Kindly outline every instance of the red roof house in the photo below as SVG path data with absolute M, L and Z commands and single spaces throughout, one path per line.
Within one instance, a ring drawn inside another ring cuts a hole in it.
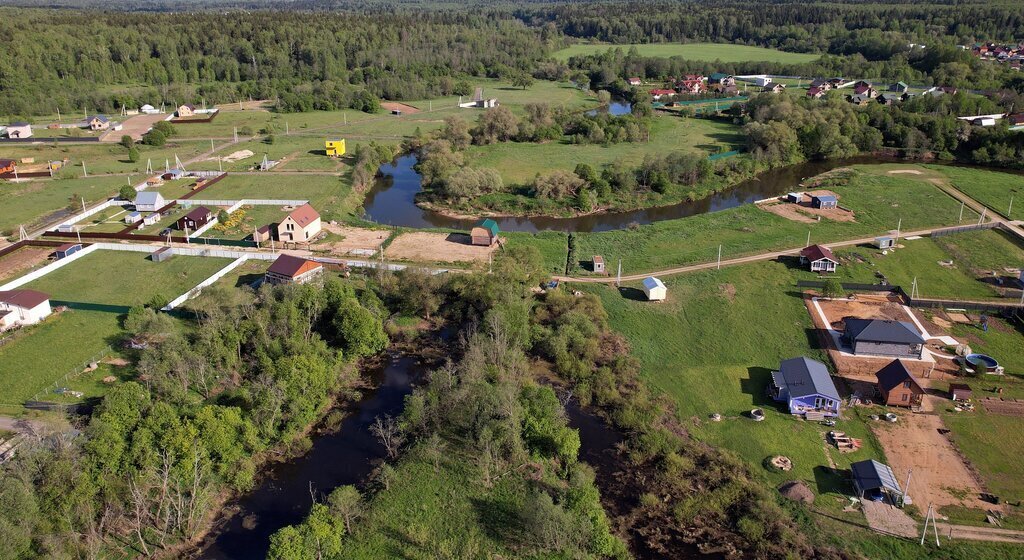
M 301 257 L 285 254 L 281 254 L 266 272 L 265 281 L 271 284 L 286 284 L 290 283 L 303 284 L 317 278 L 323 271 L 323 265 L 317 262 L 305 259 Z
M 834 272 L 839 264 L 833 253 L 826 247 L 819 245 L 812 245 L 803 249 L 800 253 L 800 261 L 803 265 L 809 263 L 811 271 L 820 272 Z

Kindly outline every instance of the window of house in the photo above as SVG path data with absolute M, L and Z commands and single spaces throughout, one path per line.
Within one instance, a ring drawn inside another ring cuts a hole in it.
M 903 394 L 901 400 L 905 402 L 906 401 L 909 399 L 909 395 L 907 394 Z
M 911 382 L 908 380 L 903 383 L 903 387 L 909 389 L 911 386 Z

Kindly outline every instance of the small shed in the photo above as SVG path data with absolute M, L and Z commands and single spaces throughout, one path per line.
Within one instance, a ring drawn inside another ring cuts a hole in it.
M 605 262 L 602 255 L 594 255 L 592 260 L 592 264 L 593 272 L 602 274 L 605 273 Z
M 334 157 L 339 157 L 346 154 L 346 141 L 343 139 L 325 140 L 325 151 L 327 156 Z
M 835 209 L 838 205 L 838 201 L 835 195 L 817 195 L 812 197 L 811 203 L 813 208 L 826 209 Z
M 667 289 L 661 280 L 655 277 L 647 277 L 642 282 L 643 291 L 649 301 L 662 301 L 666 299 L 667 295 Z
M 203 205 L 193 209 L 176 221 L 176 228 L 180 230 L 187 230 L 194 231 L 204 226 L 214 219 L 213 211 Z
M 952 383 L 949 390 L 952 400 L 957 401 L 966 401 L 972 399 L 972 390 L 969 385 L 958 383 Z
M 159 222 L 161 218 L 161 214 L 157 213 L 153 213 L 144 217 L 143 222 L 142 220 L 144 226 L 148 226 L 153 225 Z
M 77 243 L 66 243 L 61 245 L 55 249 L 54 254 L 57 259 L 61 259 L 71 255 L 77 252 L 82 249 L 82 245 Z
M 150 254 L 150 259 L 154 262 L 163 262 L 169 259 L 173 256 L 173 247 L 162 247 Z
M 137 223 L 142 220 L 142 216 L 141 212 L 136 211 L 130 213 L 126 215 L 124 219 L 124 223 L 129 225 L 132 224 Z
M 790 203 L 801 203 L 803 200 L 804 192 L 791 192 L 787 194 L 785 200 Z
M 903 493 L 894 473 L 888 465 L 870 459 L 850 464 L 856 495 L 861 498 L 882 499 L 887 496 L 894 501 L 901 497 Z
M 253 241 L 257 243 L 261 243 L 266 242 L 270 240 L 272 236 L 272 232 L 274 228 L 273 224 L 269 224 L 260 227 L 256 229 L 253 234 Z
M 490 246 L 497 242 L 500 231 L 498 224 L 492 219 L 486 219 L 471 230 L 471 241 L 472 245 L 486 246 Z
M 880 237 L 876 237 L 874 241 L 877 248 L 883 250 L 893 248 L 895 245 L 895 238 L 890 236 L 882 236 Z

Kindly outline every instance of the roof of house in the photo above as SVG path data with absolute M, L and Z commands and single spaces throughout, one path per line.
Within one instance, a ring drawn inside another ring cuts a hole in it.
M 500 229 L 497 223 L 492 219 L 485 219 L 480 223 L 476 226 L 488 230 L 491 236 L 496 236 L 500 233 Z
M 812 200 L 815 200 L 823 202 L 837 202 L 837 197 L 834 195 L 812 195 Z
M 193 221 L 199 221 L 205 219 L 213 213 L 210 209 L 204 206 L 198 206 L 187 213 L 183 218 Z
M 70 243 L 65 243 L 55 248 L 54 252 L 63 252 L 71 249 L 77 246 L 79 248 L 82 246 L 78 243 L 72 243 L 68 242 Z
M 851 339 L 864 341 L 906 344 L 924 344 L 925 340 L 913 325 L 909 322 L 889 320 L 873 319 L 844 318 L 845 332 Z
M 300 227 L 304 228 L 320 217 L 319 213 L 308 203 L 306 203 L 292 211 L 288 216 L 290 218 L 297 223 Z
M 812 245 L 803 249 L 800 253 L 800 255 L 813 262 L 823 259 L 827 259 L 838 263 L 838 261 L 832 252 L 826 247 L 819 245 Z
M 950 383 L 949 388 L 950 392 L 965 392 L 970 393 L 973 391 L 969 385 L 958 383 Z
M 596 263 L 603 263 L 604 261 L 603 256 L 599 255 L 595 255 L 593 258 L 593 262 Z
M 23 121 L 16 121 L 18 122 L 13 122 L 8 125 L 10 127 L 20 127 L 29 126 L 31 125 L 27 122 Z
M 195 108 L 195 106 L 191 104 L 184 104 L 178 107 L 181 108 L 186 108 L 192 110 L 196 109 Z
M 269 233 L 271 230 L 272 226 L 271 224 L 267 224 L 259 227 L 255 230 L 259 233 Z
M 886 101 L 899 101 L 903 99 L 903 94 L 895 92 L 891 92 L 889 93 L 883 93 L 879 98 Z
M 7 167 L 16 165 L 16 161 L 12 159 L 0 159 L 0 167 Z
M 282 276 L 294 278 L 312 270 L 322 267 L 322 264 L 299 257 L 286 254 L 281 254 L 268 269 L 268 272 Z
M 822 78 L 818 78 L 813 80 L 810 84 L 812 88 L 820 86 L 828 83 L 828 80 Z
M 840 397 L 826 366 L 822 363 L 805 357 L 797 357 L 781 362 L 779 371 L 773 373 L 773 379 L 778 387 L 787 389 L 790 398 L 797 398 L 814 395 L 823 395 L 839 401 Z
M 869 101 L 872 99 L 869 95 L 861 94 L 854 94 L 856 95 L 851 95 L 847 97 L 848 101 L 852 103 L 864 103 Z
M 154 191 L 140 191 L 137 195 L 134 201 L 134 205 L 154 205 L 162 203 L 164 200 L 163 196 L 158 192 Z
M 642 282 L 643 286 L 648 290 L 651 290 L 657 288 L 665 288 L 665 286 L 661 280 L 655 277 L 646 277 Z
M 886 391 L 892 390 L 905 382 L 909 380 L 923 392 L 923 389 L 917 380 L 899 359 L 892 361 L 876 373 L 879 387 Z
M 0 291 L 0 302 L 27 309 L 31 309 L 49 300 L 49 295 L 45 293 L 34 290 L 26 289 L 17 289 L 19 290 Z
M 816 86 L 809 89 L 808 88 L 807 95 L 810 96 L 815 96 L 824 91 L 821 87 Z
M 717 72 L 709 75 L 709 80 L 720 81 L 724 79 L 733 77 L 729 74 Z
M 901 494 L 903 493 L 896 478 L 892 470 L 889 466 L 872 459 L 856 462 L 851 464 L 851 471 L 855 480 L 862 489 L 867 490 L 882 488 Z
M 108 117 L 107 117 L 103 115 L 95 115 L 87 119 L 87 121 L 97 120 L 104 123 L 109 121 Z

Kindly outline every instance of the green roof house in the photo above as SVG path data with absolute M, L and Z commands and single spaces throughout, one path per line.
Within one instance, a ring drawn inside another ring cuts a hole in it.
M 497 242 L 500 229 L 497 223 L 492 219 L 486 219 L 471 230 L 471 241 L 472 245 L 489 246 Z

